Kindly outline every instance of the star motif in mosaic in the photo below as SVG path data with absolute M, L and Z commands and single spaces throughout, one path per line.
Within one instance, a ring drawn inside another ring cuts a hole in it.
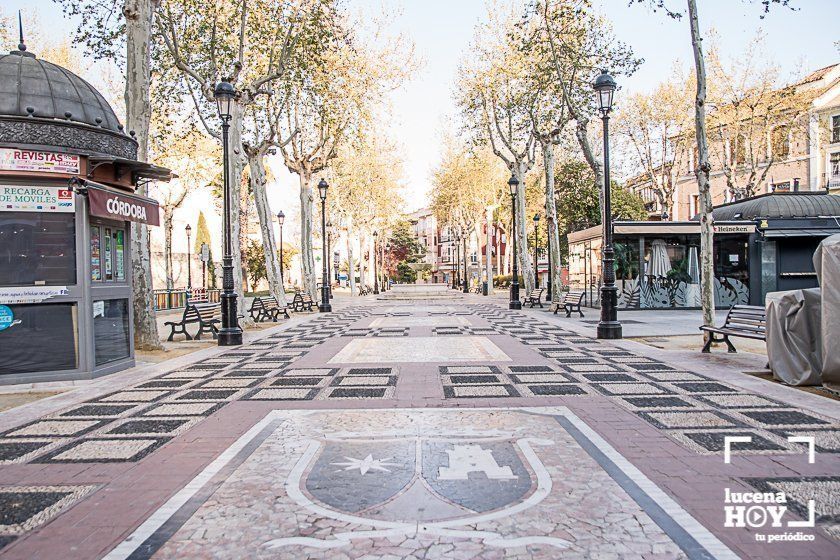
M 344 467 L 343 471 L 358 470 L 362 476 L 371 471 L 392 472 L 385 467 L 399 466 L 395 463 L 389 463 L 390 457 L 379 459 L 374 459 L 372 454 L 368 454 L 364 459 L 357 459 L 345 456 L 346 462 L 331 463 L 331 465 Z

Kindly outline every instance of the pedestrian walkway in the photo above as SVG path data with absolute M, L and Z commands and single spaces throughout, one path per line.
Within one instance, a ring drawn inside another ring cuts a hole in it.
M 243 347 L 206 349 L 139 374 L 129 372 L 113 377 L 110 391 L 80 394 L 33 419 L 20 409 L 0 414 L 0 554 L 5 558 L 762 558 L 837 558 L 840 553 L 840 408 L 836 402 L 775 385 L 756 391 L 687 360 L 676 364 L 639 345 L 602 343 L 540 315 L 510 311 L 496 302 L 471 295 L 459 301 L 338 303 L 333 314 L 317 314 L 266 330 Z

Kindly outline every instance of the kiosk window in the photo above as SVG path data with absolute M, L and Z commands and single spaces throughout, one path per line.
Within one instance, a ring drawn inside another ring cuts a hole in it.
M 105 267 L 104 276 L 105 280 L 113 280 L 113 260 L 112 249 L 111 228 L 104 228 L 104 259 Z
M 115 263 L 115 271 L 114 278 L 118 281 L 125 281 L 125 232 L 122 230 L 114 230 L 114 237 Z
M 3 306 L 10 309 L 12 317 L 12 325 L 0 331 L 0 374 L 29 373 L 75 369 L 77 365 L 77 325 L 75 304 L 44 303 Z
M 101 228 L 98 226 L 91 226 L 90 254 L 91 278 L 92 281 L 98 281 L 102 280 L 101 244 Z
M 126 278 L 126 234 L 124 229 L 108 227 L 101 225 L 91 225 L 90 254 L 91 281 L 109 281 L 124 282 Z
M 6 212 L 0 212 L 0 287 L 47 285 L 72 285 L 76 283 L 75 215 L 70 213 Z
M 98 300 L 93 302 L 93 313 L 95 356 L 95 362 L 97 366 L 130 356 L 129 333 L 128 299 Z

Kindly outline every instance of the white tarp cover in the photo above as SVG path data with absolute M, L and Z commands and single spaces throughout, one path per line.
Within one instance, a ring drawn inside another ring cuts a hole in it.
M 768 293 L 766 299 L 767 308 L 766 343 L 769 366 L 775 378 L 789 385 L 819 385 L 821 381 L 820 375 L 822 364 L 822 341 L 820 335 L 820 288 Z
M 822 372 L 823 385 L 836 390 L 840 390 L 840 352 L 837 347 L 840 336 L 840 234 L 835 234 L 825 239 L 820 245 L 814 255 L 814 263 L 822 293 L 821 333 L 822 347 L 827 350 L 823 353 Z
M 791 385 L 822 385 L 840 391 L 840 353 L 836 348 L 840 335 L 840 233 L 824 239 L 814 254 L 813 261 L 820 288 L 771 293 L 767 295 L 767 325 L 766 329 L 768 361 L 775 378 Z

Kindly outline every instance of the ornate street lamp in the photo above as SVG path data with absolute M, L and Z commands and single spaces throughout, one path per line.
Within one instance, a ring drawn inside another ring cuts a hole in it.
M 383 270 L 384 268 L 383 277 L 383 287 L 386 291 L 390 289 L 390 282 L 391 278 L 388 272 L 388 263 L 393 261 L 391 254 L 391 244 L 389 240 L 385 245 L 383 256 Z
M 329 257 L 327 264 L 327 269 L 329 281 L 328 285 L 329 291 L 329 298 L 333 300 L 332 285 L 333 278 L 332 271 L 332 262 L 333 255 L 331 245 L 332 223 L 330 220 L 326 225 L 327 229 L 327 253 Z
M 609 117 L 617 84 L 613 78 L 606 70 L 602 70 L 593 83 L 598 107 L 602 114 L 604 147 L 604 180 L 603 191 L 604 209 L 602 219 L 603 226 L 602 281 L 600 302 L 601 310 L 600 321 L 597 327 L 597 339 L 622 339 L 622 327 L 617 318 L 617 289 L 615 285 L 615 278 L 612 217 L 611 208 L 610 170 L 609 153 L 609 137 L 608 133 Z
M 374 281 L 374 285 L 373 294 L 378 296 L 379 292 L 379 273 L 377 267 L 377 249 L 378 231 L 374 231 L 373 236 L 373 263 Z
M 548 270 L 546 286 L 546 293 L 545 302 L 552 302 L 552 278 L 553 274 L 552 261 L 552 255 L 551 251 L 552 247 L 552 221 L 548 212 L 548 201 L 546 205 L 547 233 L 546 249 L 547 257 L 547 264 Z
M 285 219 L 285 214 L 281 209 L 277 214 L 277 220 L 279 225 L 280 243 L 279 257 L 280 259 L 280 275 L 281 285 L 285 291 L 284 274 L 284 265 L 283 232 L 283 227 Z
M 455 249 L 456 271 L 456 279 L 455 288 L 456 290 L 460 289 L 461 283 L 461 231 L 459 226 L 456 234 L 455 241 Z
M 519 285 L 517 255 L 516 228 L 516 197 L 519 185 L 519 181 L 513 174 L 508 182 L 511 196 L 512 226 L 511 235 L 513 246 L 512 256 L 513 260 L 512 279 L 510 289 L 510 296 L 509 309 L 517 310 L 521 309 L 522 304 L 519 298 Z
M 228 139 L 232 105 L 236 96 L 236 92 L 230 83 L 223 81 L 216 84 L 214 95 L 217 105 L 218 115 L 222 123 L 223 163 L 223 220 L 224 240 L 222 270 L 223 274 L 223 285 L 221 298 L 221 327 L 218 333 L 218 346 L 234 346 L 242 344 L 242 330 L 238 325 L 237 304 L 237 296 L 234 289 L 231 230 L 231 193 L 229 171 Z
M 538 227 L 540 218 L 539 212 L 533 216 L 534 228 L 534 262 L 535 270 L 534 287 L 537 288 L 539 287 L 539 248 Z
M 188 275 L 187 282 L 187 287 L 188 291 L 191 291 L 191 231 L 191 227 L 188 223 L 185 227 L 185 229 L 187 240 L 187 271 Z
M 332 310 L 329 301 L 329 280 L 327 268 L 327 249 L 326 226 L 326 206 L 327 192 L 329 185 L 322 177 L 318 184 L 318 190 L 322 206 L 321 210 L 322 242 L 322 275 L 321 302 L 318 307 L 320 312 L 331 312 Z
M 453 261 L 452 270 L 452 290 L 457 289 L 457 283 L 458 271 L 460 266 L 458 252 L 459 242 L 456 231 L 452 227 L 451 232 L 451 244 L 452 242 L 450 257 Z
M 468 294 L 469 292 L 468 265 L 467 256 L 467 242 L 469 237 L 468 233 L 463 239 L 463 256 L 464 272 L 463 293 Z

